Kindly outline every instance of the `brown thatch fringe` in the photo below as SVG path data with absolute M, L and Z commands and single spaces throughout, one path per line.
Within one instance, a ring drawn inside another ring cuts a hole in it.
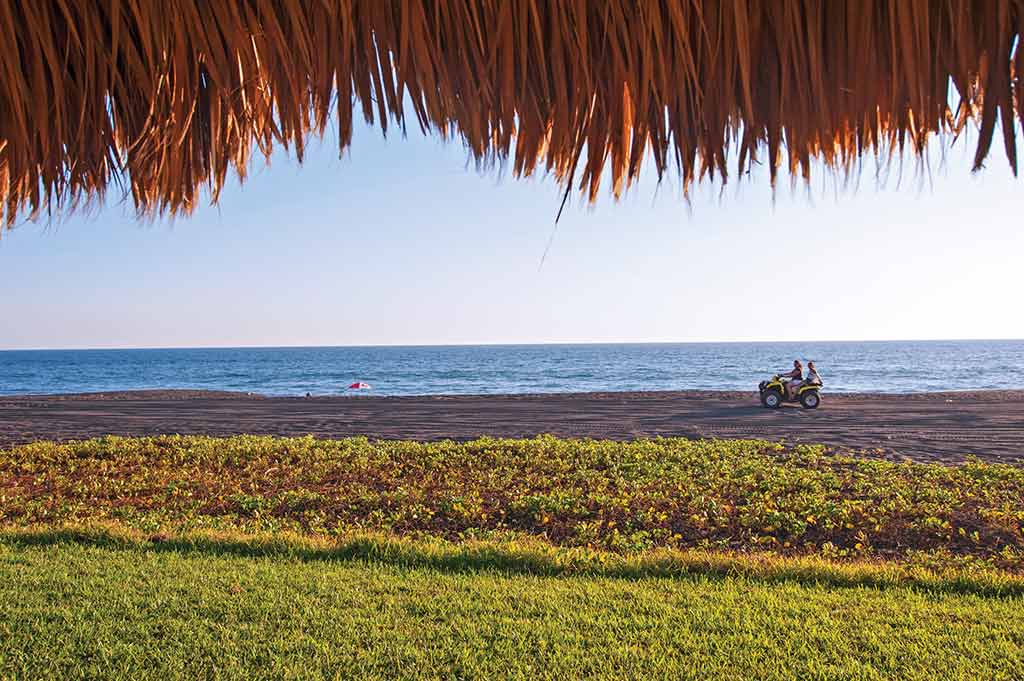
M 301 160 L 308 133 L 321 133 L 336 115 L 342 149 L 350 143 L 354 108 L 385 131 L 413 116 L 422 129 L 461 139 L 481 163 L 509 158 L 517 176 L 542 168 L 594 200 L 606 172 L 617 196 L 651 159 L 659 176 L 674 168 L 686 189 L 697 179 L 726 179 L 732 152 L 740 173 L 761 157 L 774 180 L 780 167 L 808 178 L 813 158 L 844 174 L 867 152 L 885 156 L 906 147 L 919 154 L 933 133 L 958 133 L 969 120 L 980 126 L 975 168 L 986 158 L 997 123 L 1001 123 L 1006 154 L 1016 173 L 1015 114 L 1024 117 L 1024 0 L 5 0 L 0 12 L 0 225 L 47 210 L 65 211 L 104 192 L 111 183 L 126 185 L 141 215 L 191 212 L 206 186 L 215 202 L 230 168 L 244 179 L 254 147 L 268 159 L 274 146 L 285 145 Z

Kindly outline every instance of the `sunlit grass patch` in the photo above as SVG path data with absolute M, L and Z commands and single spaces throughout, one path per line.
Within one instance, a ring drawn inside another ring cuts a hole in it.
M 579 563 L 563 572 L 551 561 L 559 549 L 365 537 L 338 544 L 301 537 L 200 534 L 149 541 L 134 531 L 102 530 L 4 531 L 0 538 L 0 678 L 465 678 L 470 679 L 841 678 L 1014 678 L 1024 666 L 1024 603 L 1018 587 L 997 594 L 938 589 L 899 581 L 840 585 L 830 578 L 881 567 L 827 564 L 821 559 L 777 558 L 747 572 L 739 568 L 748 557 L 733 558 L 731 568 L 704 572 L 667 571 L 666 575 L 644 574 L 639 558 L 612 554 L 609 566 Z M 785 574 L 785 563 L 798 564 L 819 575 Z
M 452 541 L 428 537 L 414 539 L 387 535 L 361 533 L 335 538 L 307 536 L 288 531 L 251 534 L 228 530 L 194 530 L 172 535 L 164 534 L 148 535 L 117 523 L 0 529 L 0 541 L 8 547 L 36 547 L 77 545 L 115 550 L 143 550 L 160 553 L 190 553 L 331 563 L 363 562 L 457 573 L 487 572 L 555 577 L 585 576 L 630 579 L 659 578 L 685 578 L 697 576 L 742 577 L 769 583 L 791 582 L 847 588 L 868 587 L 879 588 L 912 587 L 937 593 L 968 593 L 997 597 L 1024 596 L 1024 577 L 974 561 L 962 562 L 926 555 L 899 562 L 875 559 L 835 560 L 813 555 L 782 556 L 768 552 L 744 553 L 697 549 L 658 549 L 637 554 L 626 554 L 576 547 L 559 547 L 530 536 L 515 540 L 474 540 Z

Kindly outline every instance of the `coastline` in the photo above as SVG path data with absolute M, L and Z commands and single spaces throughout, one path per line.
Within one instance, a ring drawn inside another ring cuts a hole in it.
M 789 405 L 777 410 L 762 409 L 754 392 L 714 392 L 710 391 L 376 397 L 371 395 L 316 397 L 270 397 L 246 393 L 153 390 L 69 395 L 0 396 L 0 448 L 44 439 L 65 440 L 112 435 L 203 434 L 210 435 L 265 434 L 287 436 L 311 435 L 332 438 L 362 435 L 375 439 L 468 440 L 483 436 L 520 438 L 541 435 L 621 440 L 648 437 L 706 437 L 780 440 L 823 444 L 845 451 L 861 451 L 895 460 L 960 463 L 972 456 L 991 462 L 1024 464 L 1024 391 L 978 391 L 900 394 L 825 393 L 822 407 L 812 411 Z
M 378 395 L 371 392 L 352 392 L 341 394 L 285 395 L 226 390 L 184 389 L 162 389 L 155 389 L 0 395 L 0 402 L 33 400 L 56 401 L 105 399 L 110 400 L 138 400 L 142 399 L 175 400 L 205 399 L 272 400 L 347 400 L 354 399 L 383 401 L 492 399 L 515 400 L 562 398 L 604 398 L 665 397 L 696 400 L 705 399 L 742 400 L 756 399 L 758 391 L 720 390 L 660 390 L 626 391 L 477 393 L 398 395 Z M 970 399 L 1017 401 L 1024 401 L 1024 389 L 979 389 L 897 392 L 832 392 L 827 387 L 822 391 L 830 398 L 845 401 L 868 400 L 872 401 Z

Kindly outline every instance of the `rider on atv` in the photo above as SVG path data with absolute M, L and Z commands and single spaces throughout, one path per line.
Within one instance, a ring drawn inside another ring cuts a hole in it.
M 793 391 L 797 386 L 803 380 L 802 365 L 798 358 L 793 362 L 793 370 L 787 373 L 779 372 L 778 377 L 783 380 L 786 392 L 786 397 L 789 401 L 793 399 Z

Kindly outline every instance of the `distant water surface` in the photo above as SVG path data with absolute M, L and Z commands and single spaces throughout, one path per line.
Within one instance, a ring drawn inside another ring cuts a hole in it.
M 1024 389 L 1024 341 L 953 341 L 893 342 L 609 344 L 485 346 L 351 347 L 0 351 L 0 394 L 46 394 L 170 388 L 243 391 L 270 395 L 345 394 L 347 386 L 359 380 L 370 384 L 376 395 L 424 395 L 666 390 L 752 390 L 763 377 L 790 366 L 793 359 L 814 360 L 830 392 L 909 392 L 981 389 Z

